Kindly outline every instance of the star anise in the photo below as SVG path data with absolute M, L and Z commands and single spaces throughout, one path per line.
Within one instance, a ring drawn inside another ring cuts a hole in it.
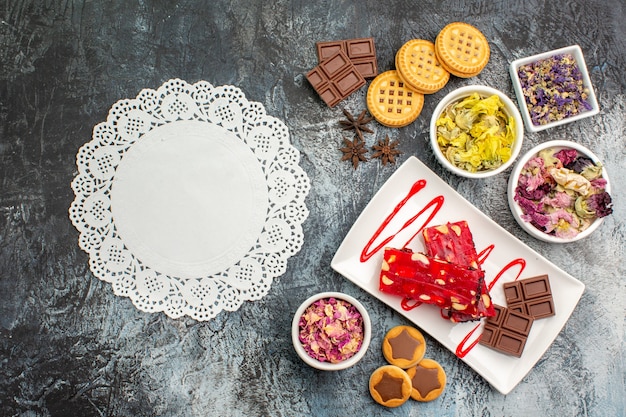
M 347 119 L 348 120 L 340 120 L 339 123 L 343 126 L 343 130 L 354 130 L 359 139 L 363 140 L 363 132 L 374 133 L 370 128 L 365 126 L 374 119 L 370 116 L 366 116 L 366 110 L 363 110 L 358 117 L 355 118 L 348 110 L 344 109 L 343 108 L 343 112 Z
M 374 153 L 371 158 L 380 158 L 384 166 L 388 163 L 386 162 L 395 163 L 395 157 L 401 154 L 401 152 L 395 148 L 399 145 L 398 140 L 391 142 L 387 134 L 384 140 L 379 140 L 378 144 L 373 146 L 372 149 Z
M 356 169 L 360 161 L 367 161 L 367 157 L 364 155 L 367 153 L 367 149 L 365 147 L 365 143 L 356 136 L 352 142 L 348 139 L 344 138 L 343 139 L 345 146 L 340 149 L 343 153 L 342 161 L 350 160 L 352 162 L 354 169 Z

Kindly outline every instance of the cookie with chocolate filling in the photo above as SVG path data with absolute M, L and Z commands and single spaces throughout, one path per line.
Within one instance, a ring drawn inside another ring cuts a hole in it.
M 439 363 L 431 359 L 422 359 L 417 365 L 405 371 L 411 379 L 412 387 L 411 398 L 417 401 L 424 402 L 432 401 L 441 395 L 446 385 L 446 376 L 445 372 Z
M 372 397 L 377 403 L 387 407 L 397 407 L 405 403 L 410 397 L 412 389 L 411 381 L 407 373 L 402 369 L 393 365 L 384 365 L 375 370 L 370 377 L 369 384 L 369 390 Z
M 403 369 L 407 369 L 415 365 L 423 359 L 426 348 L 425 340 L 421 332 L 414 327 L 401 325 L 393 328 L 389 330 L 383 340 L 382 347 L 384 358 L 392 365 L 398 366 Z

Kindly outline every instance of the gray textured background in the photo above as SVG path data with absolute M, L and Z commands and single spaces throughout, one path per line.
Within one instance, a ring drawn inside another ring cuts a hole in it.
M 0 0 L 0 416 L 327 416 L 348 415 L 451 416 L 622 416 L 625 412 L 624 330 L 625 304 L 625 179 L 626 7 L 623 0 L 517 1 L 280 1 Z M 415 155 L 496 222 L 588 286 L 571 319 L 538 364 L 508 396 L 501 395 L 451 353 L 427 336 L 429 356 L 441 362 L 448 374 L 448 388 L 438 400 L 425 404 L 410 402 L 394 411 L 377 405 L 370 398 L 366 387 L 370 372 L 384 362 L 379 347 L 385 330 L 406 320 L 330 269 L 330 260 L 359 213 L 396 167 L 371 161 L 355 169 L 339 160 L 342 133 L 337 124 L 343 107 L 358 112 L 365 108 L 365 87 L 332 110 L 323 104 L 302 75 L 316 65 L 315 41 L 374 36 L 380 71 L 393 68 L 394 53 L 410 38 L 434 39 L 442 26 L 457 19 L 476 25 L 488 37 L 493 55 L 481 75 L 467 80 L 453 78 L 443 90 L 427 98 L 421 117 L 410 126 L 395 130 L 372 124 L 376 134 L 366 136 L 368 145 L 387 134 L 401 142 L 399 163 Z M 79 147 L 90 140 L 93 126 L 105 120 L 110 106 L 119 99 L 135 97 L 142 88 L 156 88 L 170 78 L 234 85 L 286 123 L 313 186 L 306 202 L 311 214 L 304 224 L 305 243 L 266 297 L 204 323 L 139 312 L 128 299 L 114 296 L 109 285 L 93 277 L 66 212 L 74 196 L 69 184 L 76 173 L 75 156 Z M 523 151 L 547 139 L 570 139 L 586 145 L 602 159 L 613 180 L 614 213 L 591 238 L 563 246 L 541 243 L 524 233 L 516 224 L 505 201 L 508 173 L 478 182 L 450 175 L 437 164 L 427 144 L 427 125 L 437 101 L 451 89 L 466 84 L 487 84 L 514 96 L 507 69 L 511 60 L 573 44 L 581 45 L 600 104 L 601 114 L 566 126 L 526 136 Z M 356 367 L 337 373 L 322 373 L 306 367 L 292 350 L 288 328 L 297 305 L 312 293 L 328 290 L 344 291 L 360 299 L 369 309 L 374 325 L 372 347 Z

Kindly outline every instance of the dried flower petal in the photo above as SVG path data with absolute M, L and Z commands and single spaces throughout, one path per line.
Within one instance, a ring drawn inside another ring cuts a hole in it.
M 591 105 L 588 101 L 589 89 L 584 85 L 581 71 L 573 55 L 569 54 L 559 54 L 529 64 L 520 66 L 517 72 L 522 88 L 525 100 L 533 125 L 538 126 L 561 120 L 591 110 Z
M 321 362 L 339 363 L 353 356 L 359 351 L 362 345 L 364 336 L 363 318 L 355 306 L 345 301 L 334 298 L 319 299 L 306 309 L 299 321 L 299 339 L 309 356 Z

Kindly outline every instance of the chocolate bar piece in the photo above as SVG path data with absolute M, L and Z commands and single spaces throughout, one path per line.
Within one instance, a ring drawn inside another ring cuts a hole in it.
M 364 78 L 372 78 L 378 75 L 377 61 L 375 47 L 373 38 L 359 38 L 357 39 L 321 42 L 316 43 L 318 59 L 321 64 L 322 62 L 340 50 L 345 53 Z
M 535 319 L 539 319 L 555 315 L 555 309 L 550 285 L 548 275 L 542 275 L 503 284 L 503 288 L 508 308 L 511 310 L 518 311 L 531 316 Z
M 365 84 L 365 80 L 342 50 L 338 50 L 333 54 L 322 62 L 312 70 L 305 75 L 313 87 L 328 106 L 333 107 Z
M 521 357 L 523 351 L 534 320 L 531 316 L 494 304 L 496 315 L 487 319 L 479 343 L 500 352 L 518 357 Z

